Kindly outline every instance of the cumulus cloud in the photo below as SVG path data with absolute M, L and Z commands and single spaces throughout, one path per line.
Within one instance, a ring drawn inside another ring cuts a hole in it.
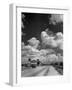
M 56 33 L 57 38 L 59 39 L 63 39 L 63 34 L 61 32 L 57 32 L 59 33 Z
M 48 52 L 49 54 L 48 50 L 42 49 L 40 51 L 40 55 L 42 56 L 46 56 L 47 54 Z
M 54 37 L 49 36 L 44 30 L 41 34 L 41 39 L 43 44 L 46 45 L 51 45 L 55 47 L 56 47 L 56 43 L 55 42 Z
M 49 55 L 50 54 L 55 53 L 53 49 L 41 49 L 40 51 L 40 55 L 43 56 Z
M 41 55 L 39 53 L 41 52 L 37 49 L 32 47 L 33 46 L 27 45 L 25 46 L 24 47 L 24 48 L 21 53 L 22 57 L 23 59 L 23 57 L 28 58 L 32 58 L 30 59 L 37 57 L 39 56 L 37 55 Z
M 28 55 L 36 55 L 41 52 L 37 49 L 29 45 L 26 46 L 24 46 L 24 53 L 26 53 Z
M 57 38 L 56 42 L 58 47 L 61 49 L 63 49 L 63 34 L 60 32 L 59 32 L 56 34 Z
M 63 43 L 63 36 L 61 32 L 57 33 L 56 36 L 52 36 L 48 35 L 49 34 L 45 31 L 42 31 L 41 34 L 41 38 L 43 45 L 47 46 L 48 45 L 52 47 L 56 47 L 55 48 L 57 47 L 61 49 L 62 49 Z M 56 38 L 58 39 L 55 39 Z
M 63 39 L 60 39 L 56 41 L 57 45 L 57 46 L 59 49 L 63 49 Z
M 63 15 L 61 14 L 52 14 L 50 19 L 50 23 L 54 24 L 55 25 L 57 23 L 63 22 Z
M 29 45 L 33 47 L 33 48 L 37 48 L 40 42 L 39 40 L 38 40 L 34 37 L 32 37 L 32 38 L 28 40 Z
M 57 61 L 58 60 L 58 56 L 54 55 L 56 54 L 51 54 L 50 55 L 49 54 L 47 58 L 50 62 Z
M 24 46 L 24 50 L 28 51 L 26 50 L 30 51 L 29 50 L 33 52 L 39 52 L 39 50 L 29 45 L 25 45 L 27 46 Z

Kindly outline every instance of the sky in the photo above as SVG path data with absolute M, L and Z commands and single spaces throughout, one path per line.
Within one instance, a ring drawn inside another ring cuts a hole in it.
M 62 32 L 63 34 L 63 15 L 53 14 L 46 14 L 32 13 L 27 13 L 23 12 L 25 13 L 22 12 L 21 14 L 22 18 L 21 16 L 22 28 L 21 26 L 22 34 L 22 41 L 27 44 L 29 42 L 29 38 L 30 40 L 33 36 L 34 37 L 40 41 L 41 41 L 41 32 L 46 30 L 49 29 L 47 30 L 54 32 L 52 33 Z
M 21 16 L 21 22 L 22 38 L 22 47 L 21 45 L 22 53 L 22 57 L 24 57 L 25 58 L 26 55 L 26 58 L 27 58 L 29 58 L 28 57 L 32 59 L 33 58 L 39 58 L 40 60 L 44 60 L 43 61 L 48 59 L 48 58 L 52 58 L 48 60 L 58 60 L 58 55 L 57 57 L 56 53 L 60 53 L 60 56 L 63 50 L 63 15 L 53 14 L 44 14 L 28 13 L 22 13 Z M 24 59 L 21 61 L 23 61 L 26 59 L 21 58 Z M 25 60 L 27 61 L 28 59 Z M 50 55 L 48 54 L 52 54 Z M 49 55 L 49 57 L 47 56 Z

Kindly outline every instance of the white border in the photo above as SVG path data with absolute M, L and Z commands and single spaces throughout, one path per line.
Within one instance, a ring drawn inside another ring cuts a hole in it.
M 67 37 L 68 36 L 67 29 L 68 31 L 69 21 L 68 17 L 69 15 L 69 10 L 67 9 L 61 9 L 51 8 L 47 8 L 31 7 L 26 7 L 19 5 L 17 5 L 13 4 L 12 7 L 13 5 L 12 9 L 13 7 L 13 68 L 12 66 L 13 70 L 12 68 L 13 72 L 13 75 L 12 80 L 13 78 L 11 85 L 28 85 L 28 84 L 30 85 L 35 84 L 39 84 L 37 85 L 41 84 L 45 85 L 43 84 L 58 83 L 69 82 L 70 78 L 69 80 L 70 70 L 69 72 L 70 68 L 69 61 L 66 59 L 68 59 L 67 54 L 68 54 L 67 49 L 67 44 L 66 46 L 67 40 L 66 36 Z M 59 14 L 63 14 L 64 18 L 64 25 L 63 23 L 64 27 L 64 75 L 62 76 L 54 76 L 38 77 L 30 77 L 26 78 L 28 77 L 21 78 L 21 12 L 25 12 L 40 13 L 50 13 Z

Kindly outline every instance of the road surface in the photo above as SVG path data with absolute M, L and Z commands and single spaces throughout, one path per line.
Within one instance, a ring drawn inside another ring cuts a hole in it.
M 40 67 L 33 68 L 29 68 L 23 69 L 25 70 L 21 72 L 21 76 L 23 77 L 27 77 L 38 76 L 47 76 L 56 75 L 60 75 L 57 71 L 53 66 L 38 66 Z

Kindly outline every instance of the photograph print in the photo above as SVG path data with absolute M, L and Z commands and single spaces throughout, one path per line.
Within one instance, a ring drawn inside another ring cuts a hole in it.
M 48 76 L 54 76 L 63 75 L 63 14 L 41 13 L 35 13 L 25 12 L 21 12 L 21 77 L 31 77 Z

